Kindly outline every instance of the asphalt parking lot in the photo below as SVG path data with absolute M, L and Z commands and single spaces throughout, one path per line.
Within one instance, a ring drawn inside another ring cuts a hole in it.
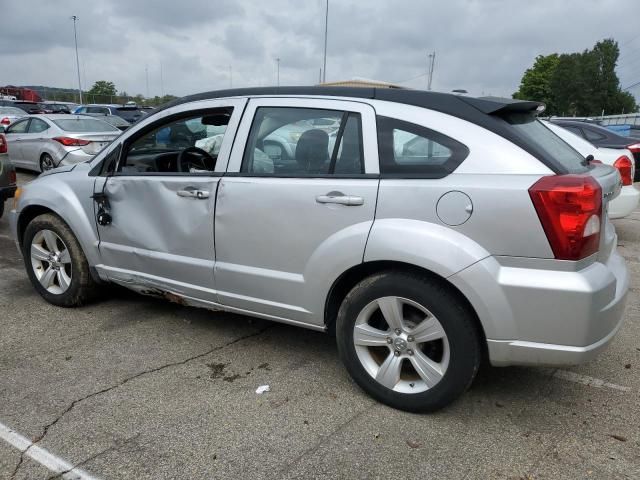
M 71 310 L 50 306 L 33 291 L 10 235 L 6 216 L 0 222 L 0 423 L 74 467 L 82 469 L 89 478 L 120 479 L 211 478 L 496 478 L 515 479 L 640 478 L 640 214 L 640 210 L 626 219 L 615 221 L 621 250 L 633 275 L 625 324 L 609 349 L 591 364 L 567 369 L 484 368 L 468 393 L 448 409 L 432 415 L 407 414 L 376 403 L 353 385 L 338 359 L 334 341 L 327 335 L 246 317 L 185 307 L 114 288 L 101 302 Z M 0 438 L 0 479 L 47 479 L 57 475 Z M 256 388 L 268 384 L 271 391 L 257 396 Z M 20 173 L 21 182 L 32 176 Z

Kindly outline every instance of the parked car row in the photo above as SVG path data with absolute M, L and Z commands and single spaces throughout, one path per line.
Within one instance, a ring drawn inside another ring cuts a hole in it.
M 60 114 L 56 115 L 32 115 L 19 119 L 6 128 L 4 135 L 7 144 L 9 159 L 14 166 L 39 172 L 43 172 L 62 165 L 70 165 L 80 162 L 89 160 L 98 152 L 121 133 L 119 129 L 99 119 L 81 115 L 73 115 Z
M 589 361 L 609 343 L 621 327 L 630 278 L 608 215 L 633 170 L 593 148 L 573 142 L 574 148 L 536 118 L 542 106 L 535 102 L 389 89 L 298 87 L 212 92 L 183 98 L 164 108 L 161 115 L 148 115 L 113 140 L 90 161 L 65 165 L 17 189 L 9 222 L 33 287 L 53 305 L 72 307 L 91 301 L 102 283 L 110 282 L 183 304 L 241 313 L 335 334 L 340 358 L 355 382 L 378 401 L 408 411 L 433 411 L 450 403 L 470 386 L 484 357 L 493 365 L 565 365 Z M 33 116 L 27 122 L 42 121 L 55 131 L 49 141 L 95 141 L 47 116 Z M 16 135 L 16 125 L 28 133 L 32 124 L 20 120 L 9 127 L 8 136 Z
M 640 181 L 640 142 L 637 138 L 623 136 L 592 122 L 561 119 L 551 119 L 552 122 L 563 127 L 578 136 L 583 138 L 595 146 L 598 147 L 617 149 L 627 149 L 631 151 L 635 166 L 634 182 Z

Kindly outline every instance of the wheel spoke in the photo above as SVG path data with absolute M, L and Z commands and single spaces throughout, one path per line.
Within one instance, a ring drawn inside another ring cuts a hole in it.
M 411 363 L 418 374 L 426 384 L 428 388 L 431 388 L 437 384 L 443 376 L 444 372 L 439 364 L 428 357 L 421 351 L 417 350 L 410 358 Z
M 47 289 L 51 287 L 53 283 L 53 281 L 56 276 L 56 271 L 51 267 L 49 267 L 44 273 L 40 279 L 40 283 Z
M 57 238 L 55 234 L 51 231 L 49 230 L 43 230 L 42 232 L 47 247 L 49 251 L 53 253 L 57 252 L 58 248 L 57 243 Z
M 428 317 L 421 322 L 411 331 L 411 335 L 413 336 L 416 343 L 422 343 L 444 338 L 446 335 L 440 323 L 433 317 Z
M 394 388 L 400 379 L 401 368 L 403 359 L 401 357 L 397 357 L 393 354 L 389 354 L 389 355 L 379 368 L 375 378 L 382 385 L 390 389 Z
M 70 279 L 62 269 L 57 271 L 57 277 L 58 283 L 61 289 L 64 291 L 68 288 L 70 283 Z
M 367 324 L 360 324 L 355 327 L 353 340 L 355 345 L 366 346 L 380 346 L 387 345 L 387 341 L 388 333 L 373 327 Z
M 71 260 L 70 255 L 68 249 L 63 249 L 59 254 L 59 262 L 63 264 L 67 264 L 71 263 Z
M 377 300 L 380 309 L 387 323 L 392 330 L 404 328 L 403 327 L 402 303 L 398 297 L 384 297 Z
M 34 259 L 42 261 L 49 261 L 49 252 L 40 245 L 36 244 L 32 244 L 31 247 L 31 257 Z

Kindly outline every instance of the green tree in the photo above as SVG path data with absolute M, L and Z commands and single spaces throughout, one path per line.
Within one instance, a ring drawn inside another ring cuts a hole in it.
M 524 73 L 519 90 L 514 93 L 514 98 L 542 101 L 547 105 L 546 113 L 552 115 L 599 116 L 603 111 L 607 114 L 617 114 L 623 112 L 632 112 L 638 110 L 634 96 L 621 90 L 615 69 L 619 53 L 618 43 L 611 39 L 606 39 L 597 43 L 592 50 L 585 50 L 580 53 L 567 53 L 536 57 L 534 65 Z
M 513 98 L 520 99 L 526 99 L 544 102 L 548 111 L 556 111 L 551 86 L 551 81 L 559 62 L 559 56 L 556 53 L 545 56 L 541 55 L 537 56 L 532 67 L 526 70 L 522 78 L 520 85 L 519 90 L 513 94 Z
M 96 81 L 92 87 L 87 93 L 90 95 L 99 96 L 117 96 L 117 90 L 115 84 L 112 82 L 106 81 L 100 80 L 102 81 Z

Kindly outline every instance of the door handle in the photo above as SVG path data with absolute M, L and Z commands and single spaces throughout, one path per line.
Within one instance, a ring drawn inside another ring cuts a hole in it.
M 359 196 L 345 195 L 340 192 L 330 192 L 325 195 L 321 195 L 316 197 L 316 202 L 322 204 L 336 204 L 348 206 L 359 206 L 364 204 L 364 198 Z
M 188 198 L 205 199 L 209 198 L 209 191 L 200 190 L 193 188 L 187 188 L 183 190 L 179 190 L 176 192 L 178 196 Z

